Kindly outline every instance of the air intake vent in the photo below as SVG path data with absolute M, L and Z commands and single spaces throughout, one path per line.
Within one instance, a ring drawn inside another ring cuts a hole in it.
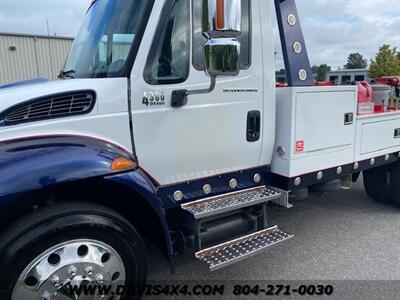
M 95 102 L 95 93 L 92 91 L 78 91 L 80 92 L 75 92 L 59 94 L 38 98 L 15 106 L 3 113 L 1 118 L 6 125 L 12 125 L 25 122 L 32 122 L 34 121 L 72 116 L 90 113 L 94 106 Z

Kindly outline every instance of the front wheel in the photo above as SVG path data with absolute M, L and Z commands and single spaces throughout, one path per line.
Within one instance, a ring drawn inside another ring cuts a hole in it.
M 104 207 L 86 203 L 70 203 L 47 207 L 32 213 L 10 227 L 0 239 L 0 263 L 1 299 L 14 300 L 98 299 L 135 299 L 141 296 L 133 291 L 126 290 L 127 286 L 135 288 L 145 283 L 147 272 L 147 260 L 145 248 L 139 235 L 131 225 L 120 215 Z

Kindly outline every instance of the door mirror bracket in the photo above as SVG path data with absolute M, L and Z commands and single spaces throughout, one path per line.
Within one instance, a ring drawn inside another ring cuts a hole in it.
M 209 88 L 205 89 L 195 90 L 191 90 L 191 91 L 184 89 L 179 90 L 175 90 L 172 92 L 171 101 L 171 106 L 175 108 L 181 107 L 187 104 L 189 95 L 202 94 L 206 94 L 211 92 L 215 89 L 216 83 L 216 78 L 215 76 L 211 76 L 211 82 Z

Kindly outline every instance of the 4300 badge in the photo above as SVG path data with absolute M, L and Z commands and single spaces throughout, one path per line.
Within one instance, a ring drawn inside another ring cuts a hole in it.
M 147 106 L 160 106 L 165 105 L 165 96 L 163 92 L 155 91 L 157 92 L 144 92 L 143 101 L 142 103 Z

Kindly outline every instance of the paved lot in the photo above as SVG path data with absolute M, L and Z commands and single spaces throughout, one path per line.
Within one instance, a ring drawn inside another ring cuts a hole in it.
M 330 281 L 341 292 L 340 297 L 336 294 L 338 299 L 370 298 L 381 299 L 385 298 L 398 299 L 400 294 L 400 282 L 388 282 L 383 280 L 400 280 L 400 266 L 399 262 L 400 242 L 400 209 L 389 205 L 379 204 L 368 198 L 363 189 L 361 180 L 352 190 L 334 192 L 321 196 L 313 195 L 307 200 L 296 202 L 291 210 L 273 206 L 269 209 L 270 225 L 277 225 L 296 236 L 292 239 L 274 247 L 257 256 L 215 272 L 209 272 L 207 267 L 189 255 L 177 258 L 177 272 L 173 276 L 169 270 L 169 265 L 156 250 L 151 249 L 150 280 L 181 282 L 192 280 L 196 283 L 203 282 L 208 283 L 236 281 L 253 284 L 261 283 L 266 284 L 271 281 L 276 284 L 293 280 L 292 285 L 299 283 L 311 284 L 322 280 Z

